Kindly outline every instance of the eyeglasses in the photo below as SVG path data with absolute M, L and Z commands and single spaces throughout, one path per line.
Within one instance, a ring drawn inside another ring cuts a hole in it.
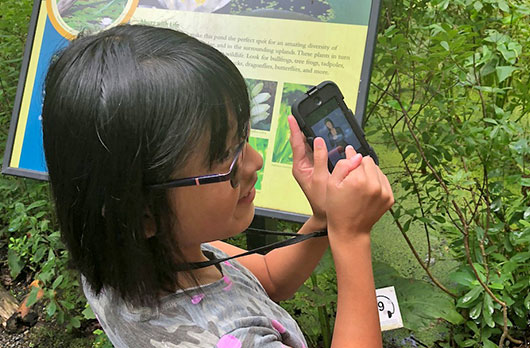
M 230 180 L 231 186 L 235 189 L 239 184 L 239 180 L 237 175 L 238 169 L 242 161 L 242 153 L 247 141 L 246 139 L 241 143 L 240 143 L 236 149 L 234 158 L 227 173 L 219 174 L 214 174 L 199 176 L 177 179 L 161 183 L 147 185 L 148 188 L 155 189 L 162 189 L 179 187 L 190 186 L 196 186 L 227 181 Z

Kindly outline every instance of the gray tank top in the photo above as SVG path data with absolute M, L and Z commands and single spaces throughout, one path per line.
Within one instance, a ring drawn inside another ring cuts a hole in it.
M 282 347 L 305 348 L 307 344 L 297 324 L 285 310 L 271 300 L 255 276 L 238 262 L 233 260 L 221 263 L 223 278 L 213 283 L 196 288 L 186 289 L 187 294 L 180 290 L 161 299 L 160 308 L 133 307 L 122 300 L 110 289 L 104 289 L 98 297 L 92 293 L 82 276 L 83 290 L 92 309 L 105 332 L 116 348 L 153 348 L 216 347 L 220 348 L 261 347 Z M 210 252 L 217 258 L 227 257 L 226 254 L 208 244 L 203 244 L 202 249 Z

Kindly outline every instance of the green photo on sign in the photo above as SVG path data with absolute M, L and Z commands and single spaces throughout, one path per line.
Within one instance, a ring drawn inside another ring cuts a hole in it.
M 292 153 L 289 141 L 290 130 L 288 125 L 287 118 L 291 113 L 291 106 L 295 101 L 303 96 L 303 94 L 311 87 L 308 85 L 297 84 L 291 83 L 285 83 L 283 87 L 281 103 L 280 108 L 280 112 L 274 145 L 274 149 L 272 161 L 278 163 L 292 165 Z
M 259 130 L 270 131 L 271 126 L 272 114 L 276 92 L 277 82 L 251 79 L 245 79 L 248 86 L 250 99 L 250 106 L 251 110 L 250 115 L 251 128 Z
M 69 27 L 78 31 L 93 32 L 98 32 L 112 24 L 122 13 L 127 4 L 128 0 L 113 0 L 107 1 L 85 0 L 57 0 L 57 8 L 62 19 Z
M 355 6 L 352 6 L 351 0 L 278 0 L 274 1 L 254 0 L 204 0 L 200 1 L 194 0 L 139 0 L 138 7 L 172 10 L 215 13 L 255 17 L 276 18 L 295 20 L 323 22 L 362 25 L 367 25 L 371 7 L 371 0 L 355 0 Z

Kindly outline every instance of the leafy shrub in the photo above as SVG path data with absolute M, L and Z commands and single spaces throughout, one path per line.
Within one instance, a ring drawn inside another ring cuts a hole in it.
M 401 193 L 392 212 L 396 225 L 435 285 L 451 296 L 466 324 L 453 326 L 453 335 L 439 345 L 446 347 L 465 346 L 503 347 L 506 340 L 519 345 L 529 336 L 530 284 L 529 250 L 530 240 L 530 210 L 528 162 L 530 157 L 529 116 L 529 65 L 528 40 L 530 7 L 521 1 L 454 1 L 441 0 L 428 3 L 421 1 L 385 1 L 374 71 L 370 114 L 371 122 L 378 122 L 388 141 L 388 148 L 399 153 L 404 167 L 398 178 Z M 446 240 L 452 255 L 459 265 L 452 273 L 450 284 L 442 284 L 430 271 L 432 252 L 430 245 L 426 259 L 419 256 L 406 234 L 413 223 L 423 225 L 428 240 L 431 234 Z

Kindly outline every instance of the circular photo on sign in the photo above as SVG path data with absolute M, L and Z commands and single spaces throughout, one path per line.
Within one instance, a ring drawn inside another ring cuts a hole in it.
M 138 0 L 47 0 L 47 5 L 48 15 L 53 25 L 60 34 L 68 39 L 76 37 L 80 32 L 87 33 L 95 33 L 119 24 L 128 22 L 138 4 Z

